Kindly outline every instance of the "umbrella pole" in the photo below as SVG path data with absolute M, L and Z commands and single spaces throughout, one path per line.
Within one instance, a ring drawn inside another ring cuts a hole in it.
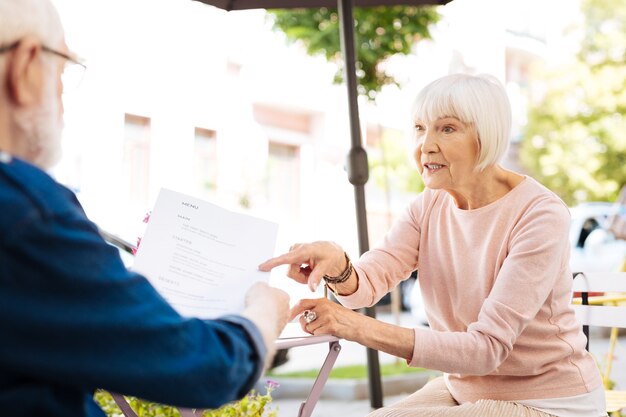
M 368 232 L 366 215 L 364 187 L 368 179 L 368 163 L 367 154 L 362 145 L 358 106 L 358 97 L 355 62 L 355 51 L 353 5 L 353 0 L 338 0 L 338 7 L 340 19 L 341 43 L 344 61 L 344 71 L 348 92 L 351 138 L 351 147 L 348 157 L 348 173 L 349 181 L 354 185 L 358 236 L 360 255 L 369 250 Z M 368 379 L 369 383 L 370 403 L 372 408 L 379 408 L 383 406 L 382 395 L 382 388 L 378 352 L 373 349 L 367 348 Z M 365 314 L 371 317 L 376 317 L 375 307 L 365 308 Z

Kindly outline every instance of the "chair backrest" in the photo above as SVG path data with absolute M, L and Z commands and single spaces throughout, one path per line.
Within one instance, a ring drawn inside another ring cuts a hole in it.
M 576 315 L 583 325 L 588 326 L 594 326 L 626 328 L 626 306 L 623 302 L 619 303 L 619 299 L 626 300 L 626 272 L 582 272 L 574 274 L 573 291 L 582 293 L 582 304 L 573 304 Z M 605 296 L 600 298 L 599 302 L 595 303 L 589 301 L 588 292 L 601 293 L 605 293 Z M 609 297 L 606 293 L 624 293 L 619 297 Z M 587 330 L 585 333 L 589 337 Z

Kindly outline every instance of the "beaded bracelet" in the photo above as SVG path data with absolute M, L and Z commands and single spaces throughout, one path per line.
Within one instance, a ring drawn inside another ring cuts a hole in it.
M 347 254 L 348 253 L 344 253 L 347 265 L 346 269 L 338 276 L 333 277 L 326 275 L 323 276 L 323 278 L 327 283 L 338 284 L 345 282 L 349 279 L 353 271 L 353 266 Z

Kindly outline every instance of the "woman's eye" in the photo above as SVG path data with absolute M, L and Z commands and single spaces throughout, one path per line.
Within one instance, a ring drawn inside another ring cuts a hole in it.
M 415 126 L 415 130 L 416 132 L 420 132 L 424 130 L 424 126 L 422 125 L 416 124 Z
M 450 133 L 454 132 L 454 129 L 450 126 L 447 126 L 443 127 L 442 131 L 445 133 Z

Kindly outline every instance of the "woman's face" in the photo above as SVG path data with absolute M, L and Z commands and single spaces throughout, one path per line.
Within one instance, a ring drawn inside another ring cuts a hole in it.
M 454 117 L 443 117 L 430 122 L 419 120 L 415 120 L 415 127 L 416 143 L 414 157 L 426 187 L 433 189 L 441 189 L 451 192 L 463 192 L 465 186 L 470 186 L 476 178 L 478 172 L 476 168 L 478 160 L 479 148 L 478 136 L 473 126 L 462 122 Z

